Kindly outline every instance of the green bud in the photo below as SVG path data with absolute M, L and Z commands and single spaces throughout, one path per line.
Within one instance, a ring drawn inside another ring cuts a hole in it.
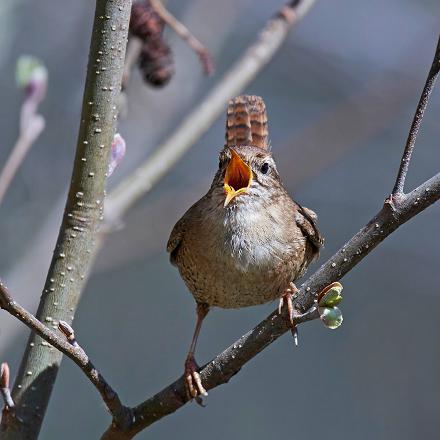
M 319 307 L 318 310 L 320 315 L 320 319 L 327 328 L 334 329 L 338 328 L 342 324 L 343 318 L 341 310 L 337 307 Z
M 319 301 L 318 305 L 321 307 L 332 307 L 336 306 L 341 302 L 343 298 L 341 294 L 343 287 L 339 282 L 333 283 L 321 292 L 322 295 Z

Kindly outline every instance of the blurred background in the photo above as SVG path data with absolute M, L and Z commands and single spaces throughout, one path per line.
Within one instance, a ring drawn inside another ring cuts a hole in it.
M 226 385 L 211 391 L 204 410 L 192 403 L 140 434 L 138 438 L 170 439 L 276 438 L 329 439 L 438 439 L 440 353 L 438 312 L 440 305 L 440 205 L 436 205 L 403 226 L 343 279 L 345 298 L 342 304 L 345 319 L 341 328 L 330 332 L 317 321 L 301 327 L 299 349 L 287 334 L 254 359 Z M 245 92 L 263 96 L 268 107 L 271 141 L 281 176 L 293 198 L 316 211 L 326 243 L 320 262 L 331 255 L 376 213 L 391 190 L 414 111 L 431 62 L 440 28 L 440 3 L 435 0 L 373 0 L 366 2 L 320 0 L 288 38 L 282 49 Z M 224 139 L 224 115 L 166 177 L 128 213 L 123 228 L 109 237 L 87 285 L 74 324 L 80 342 L 127 404 L 135 405 L 179 377 L 195 323 L 194 304 L 175 268 L 169 264 L 165 247 L 171 228 L 184 211 L 208 189 Z M 50 71 L 48 94 L 41 108 L 47 125 L 16 176 L 0 210 L 0 273 L 18 301 L 32 310 L 36 309 L 59 227 L 75 149 L 94 6 L 94 1 L 3 0 L 0 5 L 0 131 L 3 135 L 0 150 L 1 167 L 17 137 L 21 95 L 13 79 L 17 57 L 26 53 L 42 58 Z M 110 188 L 129 174 L 169 134 L 220 78 L 283 1 L 215 0 L 169 0 L 168 6 L 208 47 L 216 60 L 217 73 L 210 79 L 203 77 L 197 57 L 171 31 L 166 34 L 175 54 L 176 74 L 168 87 L 157 91 L 147 87 L 136 70 L 128 89 L 128 114 L 118 127 L 127 142 L 127 155 L 109 181 Z M 95 390 L 71 360 L 64 360 L 41 434 L 41 439 L 97 439 L 110 420 Z M 275 307 L 275 303 L 236 311 L 214 310 L 204 324 L 197 352 L 198 363 L 206 362 L 265 317 Z M 440 169 L 440 91 L 436 89 L 425 117 L 407 182 L 408 190 L 430 177 Z M 13 375 L 17 370 L 29 331 L 3 312 L 0 316 L 0 359 L 9 361 Z

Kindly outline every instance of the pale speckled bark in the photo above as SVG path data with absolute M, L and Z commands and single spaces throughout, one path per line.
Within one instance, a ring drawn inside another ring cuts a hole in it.
M 51 264 L 36 316 L 48 326 L 56 327 L 59 320 L 72 321 L 83 285 L 102 212 L 109 151 L 115 129 L 117 113 L 116 106 L 121 84 L 131 4 L 131 0 L 97 0 L 79 133 L 71 184 L 61 227 Z M 2 421 L 2 439 L 37 439 L 63 354 L 33 333 L 29 339 L 12 394 L 17 409 Z

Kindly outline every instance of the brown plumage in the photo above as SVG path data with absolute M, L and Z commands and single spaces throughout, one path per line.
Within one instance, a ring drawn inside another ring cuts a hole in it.
M 258 97 L 238 97 L 231 101 L 228 107 L 226 145 L 220 154 L 219 167 L 208 192 L 186 212 L 173 229 L 167 246 L 171 262 L 178 267 L 180 274 L 197 302 L 197 326 L 185 366 L 185 376 L 190 396 L 198 398 L 200 394 L 206 393 L 200 380 L 193 355 L 200 326 L 210 307 L 237 308 L 260 304 L 282 297 L 287 303 L 288 311 L 292 314 L 290 294 L 294 288 L 293 281 L 302 276 L 311 262 L 318 257 L 323 240 L 315 224 L 317 214 L 293 201 L 284 189 L 271 153 L 268 149 L 267 117 L 263 101 Z

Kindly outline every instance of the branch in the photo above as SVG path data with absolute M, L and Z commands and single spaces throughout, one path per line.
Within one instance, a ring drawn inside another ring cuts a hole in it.
M 85 280 L 97 231 L 102 215 L 104 192 L 110 147 L 115 130 L 117 101 L 120 91 L 131 3 L 127 0 L 97 0 L 80 126 L 72 177 L 66 206 L 54 254 L 36 316 L 38 321 L 54 326 L 54 322 L 61 320 L 71 322 L 73 318 Z M 20 438 L 35 439 L 38 435 L 63 355 L 58 350 L 49 350 L 37 334 L 31 334 L 14 386 L 12 396 L 15 403 L 15 411 L 2 420 L 3 435 L 5 440 Z M 40 392 L 33 392 L 36 387 Z
M 107 382 L 102 375 L 95 367 L 90 360 L 83 348 L 76 342 L 73 329 L 65 321 L 59 321 L 57 328 L 63 333 L 64 337 L 59 336 L 56 332 L 48 328 L 34 316 L 13 300 L 5 285 L 0 280 L 0 308 L 5 310 L 25 324 L 28 327 L 47 342 L 43 345 L 49 348 L 52 346 L 73 360 L 80 368 L 98 391 L 112 416 L 122 426 L 129 426 L 131 418 L 131 410 L 122 404 L 117 394 Z M 12 405 L 8 403 L 10 407 L 14 406 L 11 398 Z
M 382 241 L 400 226 L 435 202 L 440 198 L 440 173 L 406 195 L 404 200 L 395 204 L 393 209 L 387 201 L 379 213 L 357 234 L 311 276 L 303 285 L 294 301 L 294 306 L 297 311 L 294 321 L 297 325 L 319 317 L 317 310 L 313 308 L 316 294 L 329 284 L 340 279 L 355 266 Z M 287 326 L 285 319 L 276 310 L 253 329 L 244 335 L 202 368 L 200 375 L 205 388 L 209 390 L 227 382 L 250 360 L 291 328 Z M 134 417 L 132 425 L 128 431 L 122 431 L 114 425 L 110 426 L 102 438 L 103 440 L 118 439 L 131 439 L 139 432 L 164 417 L 172 413 L 188 402 L 183 377 L 180 378 L 152 397 L 132 409 Z M 307 310 L 303 315 L 297 312 Z
M 43 130 L 45 125 L 45 120 L 38 112 L 38 107 L 45 97 L 47 88 L 47 70 L 40 61 L 33 57 L 23 56 L 18 60 L 17 67 L 17 79 L 20 85 L 24 90 L 25 94 L 25 98 L 20 111 L 20 117 L 19 136 L 0 174 L 0 205 L 9 187 L 12 180 L 21 164 L 34 143 Z
M 410 161 L 420 127 L 430 96 L 435 84 L 436 79 L 439 73 L 440 67 L 440 36 L 439 38 L 433 61 L 423 90 L 413 119 L 403 154 L 394 187 L 392 193 L 393 196 L 397 196 L 403 195 L 406 176 L 408 171 Z
M 164 6 L 161 0 L 150 0 L 150 4 L 166 24 L 176 32 L 183 41 L 187 43 L 190 48 L 198 55 L 205 74 L 210 76 L 214 71 L 214 63 L 209 52 L 197 38 L 193 36 L 187 27 L 185 26 L 170 13 Z
M 126 55 L 125 60 L 123 74 L 121 87 L 123 92 L 126 89 L 130 80 L 132 70 L 138 61 L 140 54 L 142 50 L 142 41 L 138 36 L 131 35 L 128 40 L 126 51 Z

